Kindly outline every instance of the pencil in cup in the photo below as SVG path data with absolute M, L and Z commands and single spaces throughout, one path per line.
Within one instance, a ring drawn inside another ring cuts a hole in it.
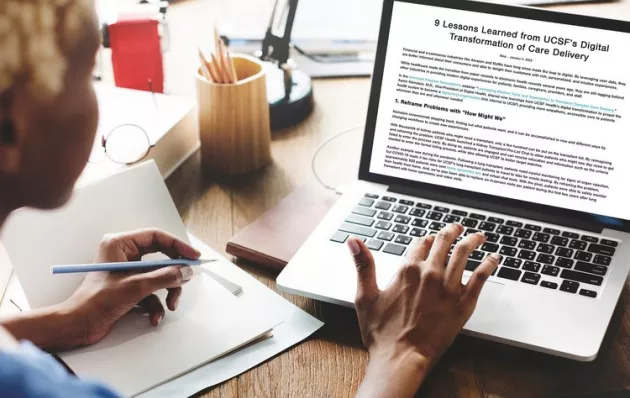
M 207 79 L 206 74 L 213 72 L 203 65 L 197 70 L 196 79 L 202 165 L 207 170 L 217 174 L 232 175 L 248 173 L 259 169 L 271 163 L 271 152 L 270 148 L 271 138 L 265 69 L 260 61 L 248 55 L 236 54 L 229 56 L 234 67 L 233 75 L 237 77 L 236 82 L 231 84 L 218 83 Z

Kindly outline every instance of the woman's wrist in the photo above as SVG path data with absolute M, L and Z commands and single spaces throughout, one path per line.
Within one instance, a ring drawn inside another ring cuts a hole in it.
M 412 348 L 394 347 L 386 348 L 371 349 L 369 362 L 364 379 L 356 396 L 385 397 L 393 396 L 402 397 L 412 397 L 417 391 L 429 372 L 433 365 L 433 361 L 427 358 Z
M 29 340 L 35 345 L 47 351 L 60 351 L 69 349 L 86 344 L 86 332 L 85 321 L 78 311 L 72 306 L 67 303 L 60 303 L 60 304 L 43 308 L 23 312 L 1 320 L 0 324 L 8 330 L 17 340 Z

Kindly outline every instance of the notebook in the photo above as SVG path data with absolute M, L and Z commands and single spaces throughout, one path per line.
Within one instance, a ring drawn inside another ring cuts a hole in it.
M 71 201 L 61 209 L 50 211 L 24 209 L 10 215 L 1 238 L 31 308 L 36 308 L 57 303 L 67 299 L 81 282 L 83 275 L 51 275 L 49 267 L 54 264 L 86 263 L 93 259 L 102 236 L 106 233 L 125 231 L 149 227 L 161 228 L 188 242 L 188 235 L 155 163 L 151 161 L 131 168 L 99 182 L 77 189 Z M 152 327 L 144 314 L 131 313 L 121 320 L 104 340 L 95 345 L 63 353 L 59 355 L 79 377 L 97 378 L 109 384 L 126 396 L 134 396 L 228 353 L 265 335 L 273 329 L 273 321 L 255 312 L 198 267 L 193 280 L 185 285 L 177 312 L 168 312 L 158 327 Z M 164 299 L 164 292 L 159 293 Z

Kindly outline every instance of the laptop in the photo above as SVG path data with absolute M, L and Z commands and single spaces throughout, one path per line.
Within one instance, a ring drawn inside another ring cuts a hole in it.
M 352 183 L 276 280 L 280 290 L 352 308 L 356 289 L 356 276 L 353 262 L 344 243 L 352 235 L 364 240 L 375 256 L 378 287 L 386 289 L 415 240 L 457 221 L 466 227 L 465 235 L 482 230 L 489 239 L 468 258 L 463 284 L 488 253 L 500 253 L 502 263 L 483 289 L 477 309 L 465 327 L 466 334 L 580 361 L 595 359 L 630 268 L 630 185 L 625 177 L 630 171 L 628 86 L 630 23 L 625 22 L 481 2 L 449 0 L 384 0 L 383 11 L 358 181 Z

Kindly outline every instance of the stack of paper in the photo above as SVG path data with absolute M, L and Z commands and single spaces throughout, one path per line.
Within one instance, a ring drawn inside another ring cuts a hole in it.
M 79 376 L 102 380 L 127 395 L 163 396 L 163 391 L 177 385 L 179 396 L 184 388 L 191 394 L 244 371 L 306 337 L 320 327 L 321 323 L 261 286 L 226 261 L 222 260 L 203 269 L 197 269 L 193 280 L 186 285 L 176 312 L 168 312 L 158 327 L 151 326 L 146 316 L 139 313 L 132 313 L 123 318 L 104 340 L 95 345 L 67 352 L 60 355 Z M 57 303 L 69 297 L 81 282 L 82 275 L 51 275 L 49 265 L 91 262 L 103 234 L 149 227 L 161 228 L 187 241 L 188 236 L 156 166 L 152 161 L 135 167 L 92 185 L 78 189 L 70 203 L 62 209 L 48 212 L 23 210 L 13 214 L 9 219 L 3 234 L 3 241 L 31 308 Z M 297 336 L 287 327 L 280 330 L 282 339 L 253 352 L 255 345 L 235 354 L 231 364 L 218 369 L 212 380 L 198 378 L 209 369 L 201 366 L 220 357 L 224 364 L 230 362 L 232 355 L 223 356 L 266 335 L 277 325 L 286 322 L 296 326 Z M 227 280 L 238 280 L 245 291 L 237 296 L 215 281 L 215 270 Z M 203 254 L 217 258 L 217 254 L 206 247 Z M 269 306 L 269 313 L 259 306 L 259 302 Z M 231 266 L 238 270 L 234 275 Z M 193 391 L 190 386 L 200 387 Z

